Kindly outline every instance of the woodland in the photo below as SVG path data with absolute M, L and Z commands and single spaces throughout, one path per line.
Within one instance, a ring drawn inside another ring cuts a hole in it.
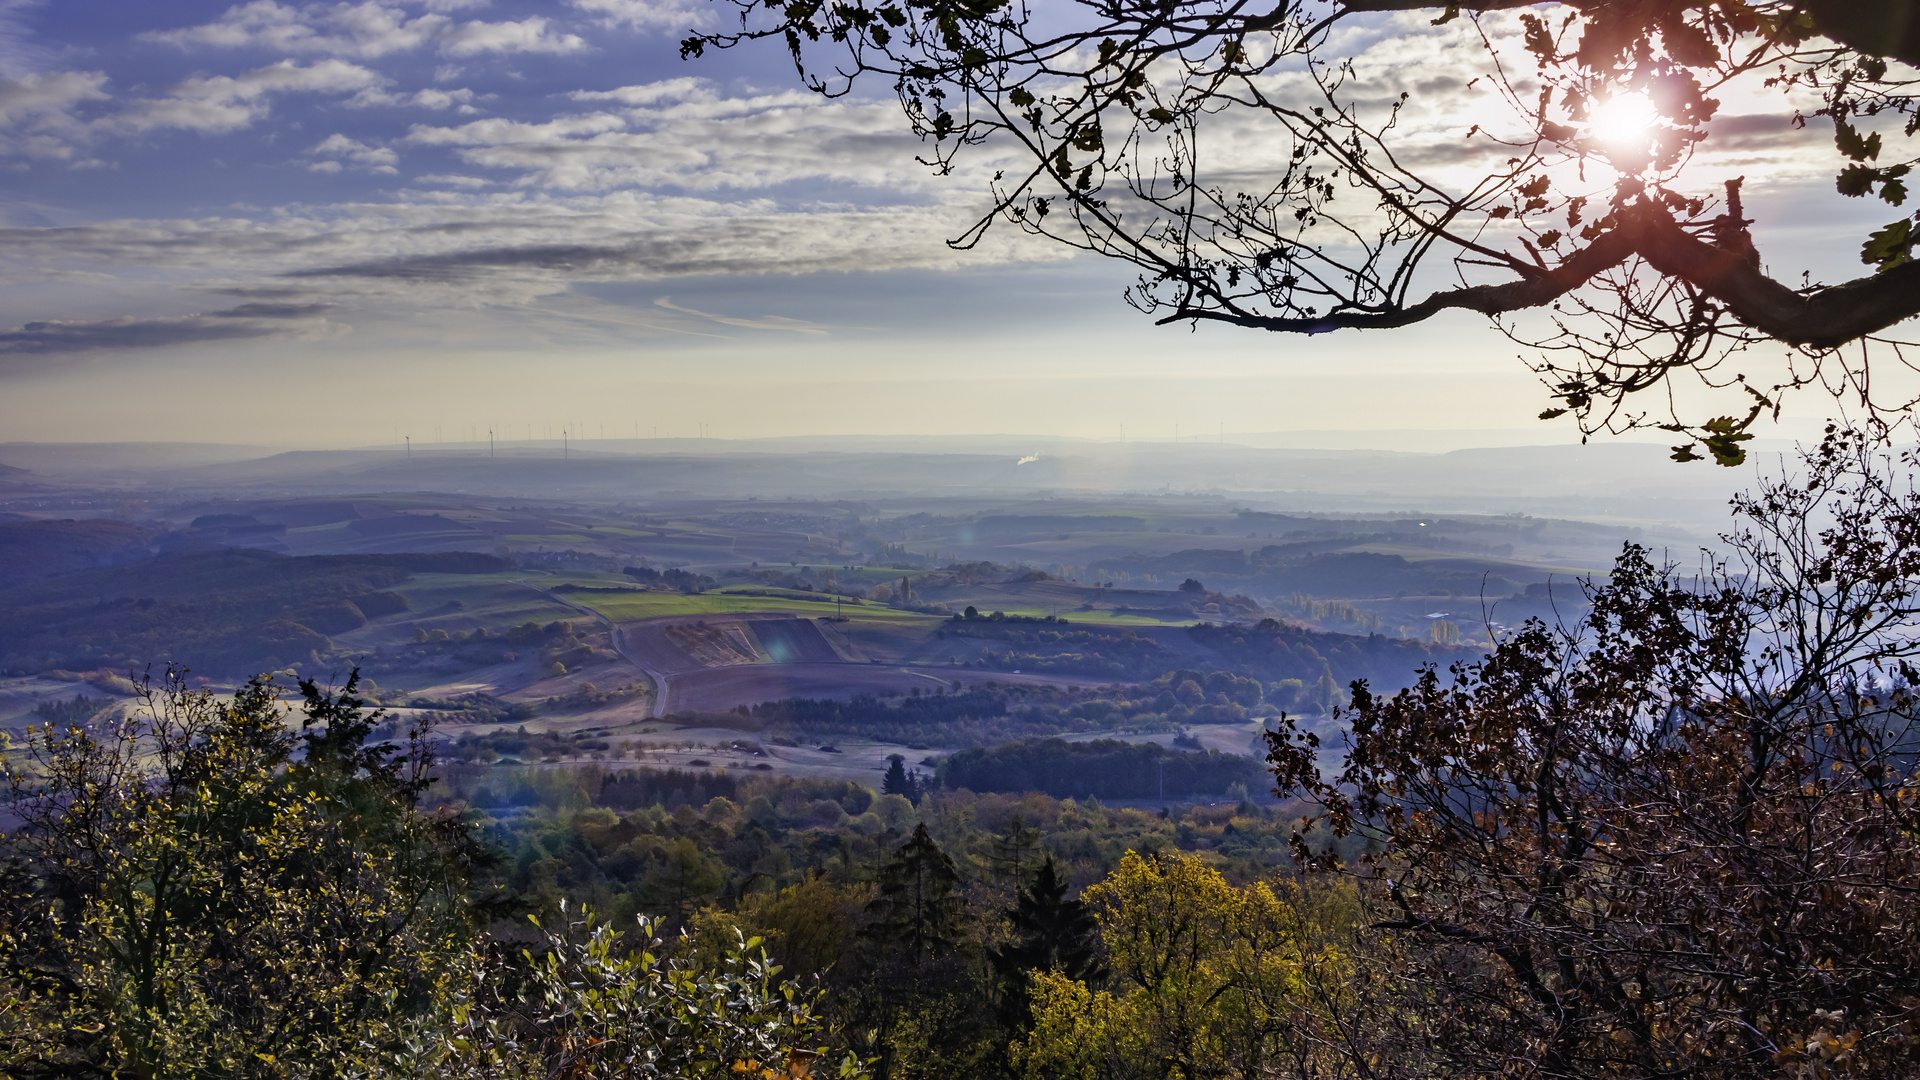
M 1915 1068 L 1914 1011 L 1915 707 L 1920 521 L 1912 455 L 1838 427 L 1787 474 L 1740 498 L 1723 561 L 1681 569 L 1629 543 L 1577 625 L 1525 624 L 1486 653 L 1389 694 L 1351 683 L 1338 746 L 1284 712 L 1267 733 L 1269 800 L 1237 772 L 1223 799 L 1138 805 L 1081 792 L 1044 774 L 1077 755 L 1115 776 L 1171 750 L 1100 741 L 962 751 L 921 772 L 896 754 L 881 785 L 742 772 L 498 763 L 437 754 L 426 709 L 398 728 L 356 692 L 302 680 L 291 697 L 267 676 L 220 697 L 172 675 L 142 688 L 142 705 L 110 724 L 51 714 L 6 755 L 12 786 L 0 943 L 5 998 L 0 1061 L 16 1076 L 997 1076 L 1022 1077 L 1889 1076 Z

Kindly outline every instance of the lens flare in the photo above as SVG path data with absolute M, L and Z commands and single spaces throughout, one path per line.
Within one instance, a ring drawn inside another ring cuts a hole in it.
M 1634 145 L 1644 143 L 1659 119 L 1657 109 L 1647 97 L 1638 93 L 1623 93 L 1613 97 L 1595 107 L 1589 115 L 1589 129 L 1594 139 L 1600 143 Z

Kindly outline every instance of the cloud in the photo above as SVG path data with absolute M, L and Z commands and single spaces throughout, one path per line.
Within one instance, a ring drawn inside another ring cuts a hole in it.
M 493 182 L 482 178 L 457 175 L 434 174 L 415 177 L 415 184 L 432 185 L 474 189 L 492 186 Z
M 470 194 L 446 190 L 405 194 L 395 201 L 281 209 L 256 221 L 236 217 L 171 220 L 131 219 L 70 226 L 0 228 L 0 273 L 15 287 L 0 291 L 0 319 L 42 319 L 50 315 L 33 284 L 84 271 L 109 277 L 90 288 L 178 304 L 177 293 L 223 293 L 290 303 L 329 303 L 363 318 L 417 318 L 430 313 L 516 305 L 545 308 L 580 284 L 664 279 L 682 275 L 778 275 L 845 271 L 932 270 L 1062 259 L 1071 253 L 1001 229 L 972 251 L 953 251 L 942 242 L 961 230 L 979 208 L 972 204 L 788 212 L 764 201 L 736 203 L 628 192 L 558 201 L 522 193 Z M 264 298 L 253 292 L 263 285 L 285 291 Z
M 339 60 L 322 60 L 304 68 L 289 59 L 235 76 L 210 76 L 191 78 L 171 88 L 165 97 L 138 101 L 133 107 L 99 122 L 101 126 L 125 132 L 140 132 L 164 127 L 209 132 L 229 131 L 245 127 L 268 114 L 272 95 L 287 93 L 344 93 L 378 85 L 383 77 L 365 68 Z
M 415 250 L 285 271 L 282 279 L 372 297 L 392 297 L 396 285 L 416 290 L 423 301 L 478 304 L 532 301 L 582 282 L 656 280 L 686 275 L 756 275 L 919 268 L 932 269 L 1065 257 L 1064 251 L 1025 244 L 1007 230 L 971 252 L 954 252 L 942 242 L 962 226 L 966 212 L 942 207 L 892 207 L 860 211 L 781 213 L 768 206 L 740 208 L 689 200 L 609 200 L 570 213 L 548 206 L 545 214 L 530 214 L 527 203 L 497 203 L 454 211 L 437 227 L 390 231 L 376 240 L 383 245 L 419 248 L 436 243 L 440 250 Z M 762 328 L 801 329 L 796 324 Z
M 288 336 L 315 337 L 339 328 L 322 317 L 330 305 L 253 302 L 214 312 L 173 317 L 147 318 L 125 317 L 93 321 L 32 321 L 12 331 L 0 331 L 0 355 L 48 355 Z
M 577 101 L 613 101 L 632 107 L 648 107 L 694 99 L 717 100 L 710 81 L 697 77 L 687 76 L 644 84 L 632 85 L 604 91 L 573 91 L 566 96 Z
M 295 144 L 294 163 L 319 172 L 401 174 L 411 146 L 442 147 L 469 167 L 438 163 L 382 200 L 238 209 L 226 215 L 0 229 L 0 279 L 26 287 L 0 292 L 0 327 L 17 326 L 0 344 L 12 353 L 307 333 L 304 322 L 244 315 L 240 310 L 159 319 L 117 312 L 89 302 L 84 313 L 52 310 L 34 289 L 93 274 L 89 291 L 123 296 L 119 312 L 192 309 L 188 296 L 226 295 L 354 312 L 355 322 L 433 318 L 433 313 L 511 309 L 520 319 L 561 311 L 584 284 L 662 280 L 680 275 L 784 275 L 847 270 L 939 269 L 1065 258 L 1065 252 L 1002 230 L 972 251 L 955 252 L 942 242 L 962 231 L 983 208 L 982 176 L 929 181 L 893 106 L 823 102 L 805 92 L 729 97 L 692 78 L 578 93 L 573 103 L 546 118 L 417 125 L 403 141 L 375 137 L 352 125 Z M 342 58 L 284 61 L 235 76 L 197 76 L 86 129 L 97 134 L 156 130 L 167 125 L 224 131 L 260 119 L 280 94 L 386 95 L 412 105 L 419 94 L 394 91 L 374 72 Z M 827 333 L 828 327 L 678 308 L 669 298 L 655 321 L 693 326 Z M 852 181 L 862 193 L 832 188 L 832 204 L 786 189 L 782 200 L 769 189 L 819 177 Z M 603 317 L 573 312 L 574 323 Z
M 308 169 L 321 172 L 338 172 L 350 167 L 383 174 L 397 174 L 398 153 L 388 148 L 371 146 L 336 132 L 306 152 L 307 156 L 317 159 L 309 163 Z
M 199 26 L 142 34 L 141 38 L 185 48 L 197 47 L 272 49 L 280 52 L 375 58 L 394 53 L 426 50 L 462 58 L 488 53 L 575 53 L 587 48 L 586 42 L 576 35 L 554 31 L 544 16 L 502 22 L 460 21 L 440 12 L 473 4 L 430 4 L 429 12 L 409 19 L 406 9 L 372 0 L 360 3 L 312 4 L 283 4 L 275 0 L 254 0 L 228 9 L 216 20 Z
M 781 330 L 814 335 L 825 335 L 828 328 L 819 323 L 780 316 L 766 316 L 758 318 L 745 318 L 721 315 L 700 311 L 675 304 L 668 295 L 654 299 L 655 306 L 680 313 L 693 315 L 721 324 L 752 329 Z
M 465 114 L 477 111 L 471 104 L 475 96 L 474 91 L 464 88 L 449 90 L 427 88 L 416 92 L 410 100 L 411 104 L 429 109 L 442 110 L 456 108 Z
M 54 57 L 54 51 L 35 41 L 27 16 L 32 9 L 42 6 L 44 0 L 0 0 L 0 79 L 14 79 L 23 78 L 44 69 Z
M 548 20 L 542 17 L 530 17 L 519 21 L 491 23 L 474 21 L 453 25 L 439 35 L 442 52 L 455 57 L 464 57 L 487 53 L 543 53 L 556 54 L 577 52 L 587 48 L 584 40 L 575 35 L 549 33 Z
M 406 140 L 417 145 L 447 147 L 468 165 L 511 172 L 519 186 L 569 191 L 598 191 L 669 186 L 690 190 L 763 189 L 802 180 L 826 179 L 884 189 L 893 200 L 939 185 L 913 160 L 915 145 L 893 103 L 826 102 L 803 91 L 725 98 L 703 79 L 678 78 L 604 91 L 578 91 L 569 95 L 573 100 L 617 107 L 532 121 L 491 118 L 456 126 L 415 125 Z M 997 160 L 990 147 L 975 155 L 975 168 Z
M 74 141 L 83 124 L 77 110 L 87 103 L 109 100 L 107 76 L 102 72 L 62 71 L 0 80 L 0 156 L 71 160 L 75 153 Z
M 712 21 L 711 4 L 700 0 L 567 0 L 571 7 L 600 16 L 604 25 L 642 31 L 682 31 L 707 25 Z
M 445 90 L 431 87 L 421 89 L 410 95 L 394 93 L 378 87 L 362 91 L 347 102 L 350 107 L 400 106 L 409 106 L 438 111 L 452 110 L 464 115 L 477 114 L 480 110 L 472 104 L 478 95 L 469 88 Z
M 269 115 L 273 96 L 291 93 L 347 93 L 377 88 L 385 79 L 368 69 L 340 60 L 323 60 L 304 67 L 290 59 L 232 76 L 195 76 L 170 87 L 163 96 L 135 100 L 90 118 L 82 115 L 82 107 L 111 100 L 104 72 L 65 71 L 0 82 L 0 156 L 56 159 L 76 162 L 80 149 L 107 135 L 131 135 L 165 128 L 213 133 L 242 129 Z

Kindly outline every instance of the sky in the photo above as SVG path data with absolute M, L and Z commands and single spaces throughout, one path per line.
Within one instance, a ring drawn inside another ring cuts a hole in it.
M 985 204 L 984 178 L 1006 152 L 989 145 L 952 176 L 933 176 L 884 86 L 829 102 L 803 92 L 782 49 L 749 47 L 681 60 L 679 38 L 718 17 L 708 0 L 166 0 L 0 0 L 0 441 L 169 440 L 311 446 L 499 438 L 993 433 L 1144 439 L 1291 430 L 1538 429 L 1541 443 L 1577 439 L 1571 424 L 1535 421 L 1547 401 L 1513 345 L 1472 315 L 1444 316 L 1411 331 L 1290 338 L 1230 328 L 1157 327 L 1124 305 L 1125 269 L 996 229 L 973 251 L 948 248 Z M 1708 167 L 1746 172 L 1762 250 L 1829 279 L 1860 273 L 1834 257 L 1873 215 L 1832 199 L 1829 137 L 1789 127 L 1787 101 L 1755 91 L 1728 103 Z M 1487 111 L 1466 78 L 1479 55 L 1419 19 L 1370 25 L 1364 48 L 1383 70 L 1417 74 L 1423 91 L 1407 130 L 1443 148 Z M 1226 142 L 1245 149 L 1235 168 L 1263 168 L 1257 129 Z

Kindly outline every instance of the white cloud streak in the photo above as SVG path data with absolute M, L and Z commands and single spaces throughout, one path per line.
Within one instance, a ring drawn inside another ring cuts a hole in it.
M 376 86 L 360 92 L 346 102 L 349 106 L 361 108 L 381 106 L 394 107 L 414 107 L 437 111 L 452 111 L 465 115 L 477 114 L 480 110 L 473 103 L 479 96 L 470 88 L 444 89 L 433 87 L 424 88 L 411 94 L 397 93 Z
M 467 164 L 511 173 L 518 186 L 564 191 L 601 191 L 668 186 L 699 191 L 764 189 L 803 180 L 828 180 L 886 190 L 891 198 L 953 188 L 953 181 L 935 181 L 913 160 L 915 144 L 893 103 L 829 103 L 800 90 L 738 98 L 721 96 L 705 79 L 679 78 L 656 83 L 572 94 L 574 100 L 619 107 L 555 117 L 540 123 L 492 117 L 457 126 L 416 125 L 406 138 L 415 145 L 449 147 Z M 994 160 L 991 151 L 982 151 L 971 164 L 977 168 Z
M 599 16 L 605 26 L 647 32 L 678 32 L 709 25 L 712 21 L 712 5 L 704 0 L 568 0 L 569 6 Z
M 36 41 L 28 23 L 28 12 L 43 5 L 44 0 L 0 0 L 0 79 L 20 79 L 43 70 L 50 65 L 55 54 L 53 50 Z
M 579 36 L 554 30 L 547 18 L 539 16 L 496 22 L 457 20 L 441 12 L 469 4 L 429 5 L 435 10 L 413 17 L 402 7 L 376 2 L 321 4 L 284 4 L 274 0 L 256 0 L 229 8 L 221 17 L 204 25 L 141 35 L 144 39 L 185 48 L 195 47 L 269 49 L 283 53 L 312 54 L 370 59 L 403 52 L 430 51 L 455 58 L 491 53 L 575 54 L 589 47 Z
M 247 127 L 268 114 L 272 97 L 288 93 L 343 94 L 379 85 L 385 79 L 371 70 L 340 60 L 329 58 L 304 67 L 289 59 L 234 76 L 207 76 L 188 79 L 171 88 L 165 96 L 136 102 L 132 107 L 96 123 L 100 126 L 119 132 L 140 132 L 162 127 L 215 133 Z
M 384 76 L 364 67 L 335 58 L 304 65 L 289 59 L 233 75 L 200 75 L 181 81 L 157 96 L 115 102 L 103 72 L 64 71 L 0 81 L 0 158 L 64 160 L 72 164 L 98 164 L 78 156 L 105 138 L 143 135 L 164 129 L 214 134 L 246 129 L 270 116 L 274 98 L 290 94 L 386 96 L 398 103 L 440 109 L 451 107 L 471 111 L 471 92 L 427 90 L 408 98 L 386 94 Z
M 670 296 L 663 296 L 655 299 L 654 306 L 684 314 L 688 314 L 720 324 L 751 329 L 785 331 L 820 336 L 825 336 L 829 328 L 817 322 L 780 316 L 765 316 L 757 318 L 745 318 L 704 312 L 673 303 Z
M 76 111 L 86 104 L 108 100 L 107 77 L 104 72 L 63 71 L 0 80 L 0 157 L 23 157 L 73 161 L 76 151 L 75 140 L 83 125 Z
M 306 155 L 315 159 L 307 165 L 310 170 L 324 172 L 338 172 L 346 168 L 356 168 L 389 175 L 397 174 L 398 154 L 389 148 L 371 146 L 340 133 L 335 133 L 309 150 Z

